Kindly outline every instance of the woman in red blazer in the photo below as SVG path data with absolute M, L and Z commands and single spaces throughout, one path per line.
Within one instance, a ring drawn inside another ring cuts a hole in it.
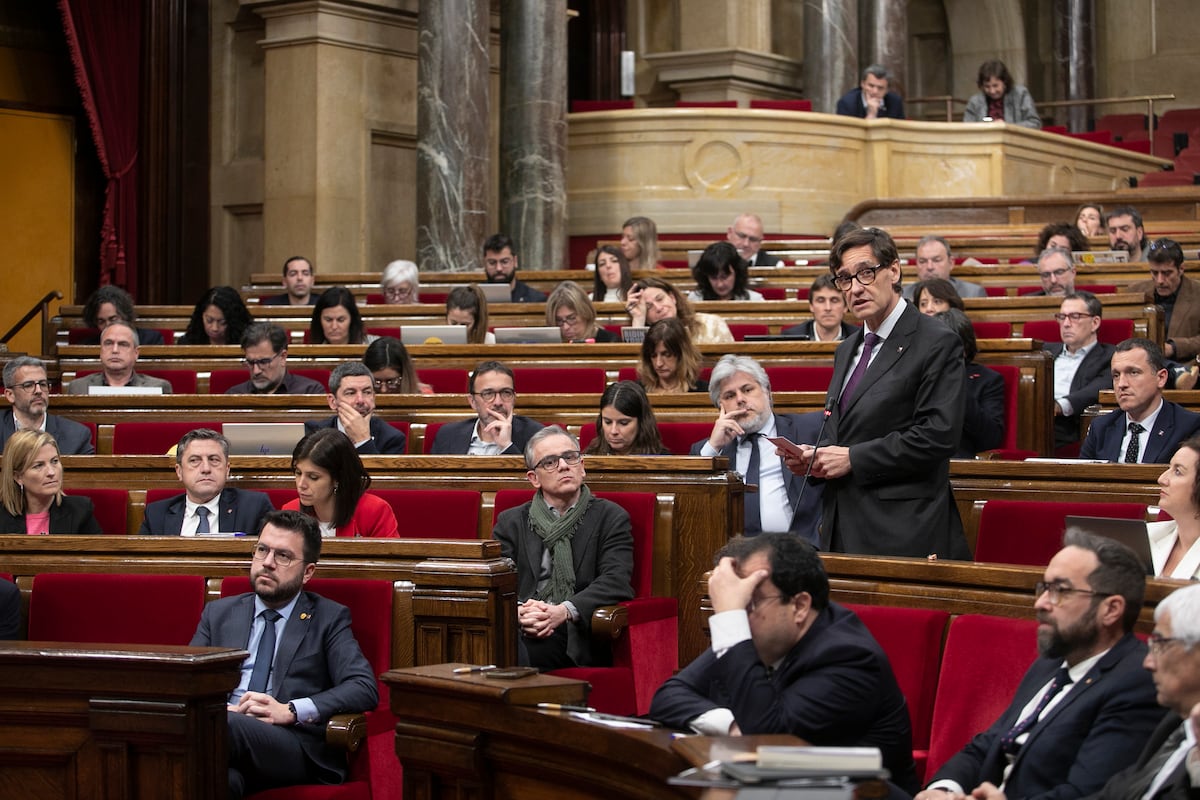
M 299 497 L 285 504 L 284 510 L 299 510 L 317 519 L 323 537 L 398 537 L 398 526 L 392 507 L 380 498 L 366 493 L 371 480 L 352 444 L 345 434 L 335 428 L 325 428 L 308 435 L 298 443 L 293 454 L 292 465 Z

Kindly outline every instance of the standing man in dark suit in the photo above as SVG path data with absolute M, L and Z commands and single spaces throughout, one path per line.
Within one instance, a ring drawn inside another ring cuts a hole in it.
M 509 284 L 512 302 L 544 302 L 547 298 L 546 294 L 531 287 L 516 279 L 516 274 L 519 268 L 515 242 L 506 234 L 494 234 L 486 240 L 483 246 L 484 270 L 489 283 Z
M 833 245 L 829 266 L 851 309 L 864 326 L 837 348 L 826 408 L 832 413 L 818 448 L 802 442 L 805 457 L 785 459 L 793 472 L 803 475 L 811 463 L 811 477 L 826 480 L 821 531 L 822 549 L 835 552 L 924 557 L 933 554 L 946 558 L 970 558 L 949 482 L 949 460 L 960 443 L 964 414 L 963 348 L 958 336 L 940 322 L 922 314 L 901 297 L 901 268 L 895 243 L 885 231 L 868 227 L 847 233 Z
M 1123 463 L 1168 463 L 1180 444 L 1200 432 L 1200 415 L 1189 411 L 1175 403 L 1164 400 L 1162 392 L 1169 378 L 1162 352 L 1157 345 L 1146 339 L 1134 338 L 1118 343 L 1111 359 L 1111 377 L 1119 409 L 1096 419 L 1090 425 L 1080 452 L 1081 458 Z
M 360 455 L 403 455 L 406 451 L 406 435 L 375 415 L 375 395 L 373 375 L 365 365 L 356 360 L 339 364 L 330 374 L 328 402 L 335 415 L 325 420 L 305 422 L 306 435 L 324 428 L 335 428 L 343 432 L 351 441 Z
M 1111 361 L 1113 346 L 1097 341 L 1097 332 L 1101 324 L 1102 304 L 1091 292 L 1078 291 L 1064 296 L 1059 312 L 1054 315 L 1060 326 L 1061 343 L 1047 343 L 1044 349 L 1054 357 L 1054 402 L 1055 448 L 1059 449 L 1079 441 L 1081 432 L 1081 414 L 1086 407 L 1097 402 L 1099 390 L 1112 388 Z
M 1156 800 L 1195 800 L 1200 797 L 1200 753 L 1196 746 L 1200 731 L 1200 586 L 1194 583 L 1175 591 L 1155 607 L 1155 627 L 1149 638 L 1149 650 L 1143 664 L 1153 677 L 1159 704 L 1168 710 L 1149 737 L 1135 763 L 1111 777 L 1099 791 L 1088 796 L 1089 800 L 1137 800 L 1141 798 Z M 1005 800 L 1007 794 L 988 782 L 972 795 L 980 800 Z
M 632 599 L 633 542 L 630 517 L 619 505 L 593 496 L 584 482 L 585 472 L 578 442 L 557 425 L 538 430 L 525 448 L 526 477 L 537 490 L 533 500 L 498 515 L 492 537 L 501 543 L 503 556 L 512 559 L 518 574 L 518 620 L 522 634 L 519 643 L 519 661 L 543 670 L 611 664 L 611 653 L 597 651 L 591 639 L 591 618 L 596 608 Z
M 829 582 L 819 556 L 811 545 L 792 534 L 775 533 L 733 539 L 717 553 L 717 565 L 710 575 L 708 587 L 714 613 L 710 619 L 712 647 L 658 689 L 651 704 L 650 717 L 672 727 L 714 736 L 737 735 L 792 734 L 816 746 L 878 747 L 895 783 L 910 792 L 916 788 L 908 710 L 885 654 L 855 613 L 829 600 Z
M 282 273 L 284 286 L 286 290 L 283 294 L 269 297 L 260 301 L 260 305 L 275 306 L 312 306 L 321 293 L 313 291 L 315 269 L 309 260 L 301 256 L 292 256 L 285 261 Z
M 1148 648 L 1132 633 L 1145 595 L 1145 570 L 1137 556 L 1125 546 L 1107 538 L 1071 531 L 1046 569 L 1035 600 L 1038 623 L 1038 658 L 1027 671 L 1007 708 L 992 725 L 943 765 L 916 800 L 945 800 L 966 795 L 985 782 L 1002 787 L 1016 798 L 1079 798 L 1098 790 L 1108 778 L 1129 764 L 1162 715 L 1149 674 L 1141 667 Z
M 191 645 L 242 648 L 250 654 L 242 665 L 240 684 L 231 695 L 228 706 L 230 798 L 274 787 L 304 783 L 341 784 L 348 768 L 343 754 L 325 744 L 325 723 L 335 714 L 367 712 L 379 703 L 376 679 L 351 630 L 348 608 L 301 589 L 314 574 L 322 546 L 317 520 L 295 511 L 272 511 L 266 518 L 252 553 L 250 575 L 253 592 L 207 603 Z
M 869 119 L 884 118 L 905 119 L 903 103 L 898 94 L 889 90 L 891 76 L 886 67 L 873 63 L 864 70 L 860 87 L 852 90 L 839 99 L 835 110 L 838 115 L 851 116 Z
M 199 533 L 253 533 L 257 531 L 262 518 L 274 509 L 266 493 L 225 487 L 230 474 L 228 439 L 216 431 L 200 428 L 185 433 L 176 447 L 176 475 L 186 488 L 184 494 L 147 504 L 139 535 L 172 535 L 195 536 Z
M 6 363 L 3 370 L 4 394 L 12 407 L 0 417 L 0 451 L 17 430 L 44 430 L 54 436 L 61 455 L 95 454 L 91 431 L 87 427 L 74 421 L 49 414 L 47 410 L 50 402 L 49 383 L 44 363 L 39 359 L 28 356 L 20 356 Z
M 810 485 L 802 492 L 804 479 L 787 469 L 770 438 L 782 437 L 794 442 L 816 441 L 823 413 L 791 414 L 774 414 L 770 381 L 766 371 L 752 357 L 731 355 L 722 357 L 711 373 L 709 395 L 720 412 L 709 438 L 691 445 L 690 454 L 708 457 L 723 456 L 758 490 L 745 495 L 744 508 L 744 534 L 750 536 L 766 531 L 793 531 L 815 545 L 819 543 L 821 484 Z
M 431 448 L 431 454 L 464 455 L 517 455 L 522 454 L 531 437 L 544 426 L 536 421 L 514 413 L 516 397 L 512 370 L 499 361 L 487 361 L 479 364 L 469 377 L 468 402 L 476 414 L 475 418 L 448 423 L 438 429 Z

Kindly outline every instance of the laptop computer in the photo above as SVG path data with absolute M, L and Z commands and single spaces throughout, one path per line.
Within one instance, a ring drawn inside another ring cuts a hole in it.
M 510 343 L 562 343 L 562 336 L 559 327 L 496 327 L 493 331 L 497 344 Z
M 296 445 L 305 436 L 305 425 L 301 422 L 289 422 L 287 423 L 224 423 L 222 427 L 224 435 L 229 442 L 231 455 L 292 455 Z
M 1150 549 L 1147 524 L 1144 520 L 1107 518 L 1083 516 L 1066 516 L 1065 521 L 1067 527 L 1078 527 L 1086 532 L 1115 540 L 1129 547 L 1139 557 L 1146 569 L 1146 575 L 1154 576 L 1153 560 Z
M 444 325 L 409 325 L 401 326 L 400 330 L 402 342 L 406 345 L 433 344 L 466 344 L 468 327 L 464 325 Z
M 480 283 L 476 284 L 481 290 L 489 303 L 507 303 L 512 301 L 512 291 L 507 283 Z
M 1127 263 L 1129 259 L 1129 253 L 1125 251 L 1072 251 L 1072 259 L 1075 264 L 1096 264 Z

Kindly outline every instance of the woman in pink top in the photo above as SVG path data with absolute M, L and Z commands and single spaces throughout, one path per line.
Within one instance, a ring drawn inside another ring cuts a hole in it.
M 51 434 L 38 430 L 23 430 L 12 435 L 6 443 L 0 477 L 0 534 L 103 534 L 95 515 L 92 500 L 86 497 L 65 496 L 62 491 L 63 475 L 57 442 Z M 126 531 L 111 531 L 122 534 Z
M 353 445 L 345 434 L 335 428 L 325 428 L 308 435 L 298 443 L 293 454 L 292 467 L 295 476 L 298 498 L 285 504 L 284 510 L 299 510 L 317 519 L 323 537 L 398 537 L 398 526 L 393 510 L 387 502 L 367 492 L 371 479 Z

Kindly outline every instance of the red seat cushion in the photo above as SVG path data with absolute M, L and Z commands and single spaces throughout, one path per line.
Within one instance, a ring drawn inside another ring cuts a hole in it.
M 1086 516 L 1131 519 L 1141 519 L 1146 517 L 1146 505 L 1132 503 L 1091 503 L 988 500 L 981 510 L 975 557 L 976 561 L 1044 567 L 1061 548 L 1066 516 Z
M 660 434 L 664 445 L 673 455 L 688 455 L 692 444 L 708 438 L 713 430 L 713 423 L 707 422 L 659 422 Z M 716 415 L 715 409 L 713 417 L 715 423 Z
M 518 367 L 513 369 L 514 377 L 514 387 L 518 393 L 533 394 L 574 393 L 600 395 L 607 385 L 605 370 L 600 367 Z
M 812 112 L 812 101 L 807 99 L 779 100 L 751 99 L 749 105 L 750 109 L 778 110 L 808 112 Z
M 432 387 L 436 394 L 466 394 L 468 387 L 468 375 L 465 369 L 426 368 L 419 371 L 420 380 Z
M 41 573 L 34 577 L 29 606 L 29 636 L 30 640 L 123 644 L 188 645 L 196 631 L 205 600 L 206 588 L 203 576 L 170 575 L 61 573 Z
M 117 455 L 161 455 L 167 453 L 171 447 L 176 446 L 183 435 L 191 430 L 206 428 L 221 432 L 223 423 L 215 421 L 165 421 L 163 422 L 119 422 L 114 425 L 113 434 L 113 453 Z
M 391 506 L 399 523 L 400 535 L 405 538 L 430 538 L 474 540 L 479 538 L 479 524 L 482 501 L 480 492 L 468 490 L 374 489 L 369 492 L 388 502 Z
M 833 373 L 833 366 L 773 366 L 765 368 L 773 391 L 817 391 L 824 392 L 829 388 Z
M 112 535 L 128 535 L 128 514 L 129 498 L 127 490 L 111 488 L 88 488 L 81 487 L 70 490 L 69 495 L 86 496 L 92 500 L 94 507 L 94 514 L 104 534 Z

